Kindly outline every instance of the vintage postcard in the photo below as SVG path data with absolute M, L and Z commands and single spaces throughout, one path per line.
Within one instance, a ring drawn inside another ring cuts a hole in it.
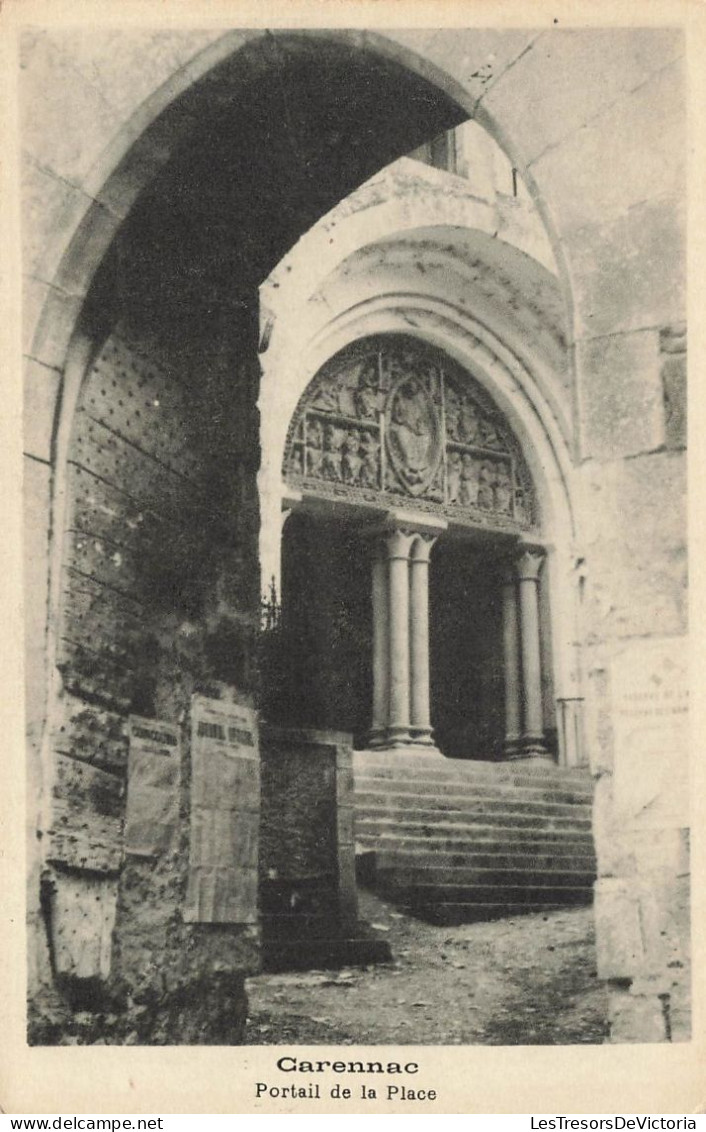
M 0 1103 L 7 1112 L 456 1113 L 503 1112 L 695 1113 L 704 1101 L 702 898 L 698 883 L 704 785 L 697 744 L 701 675 L 689 637 L 688 562 L 696 574 L 691 639 L 702 630 L 697 462 L 687 471 L 687 358 L 688 310 L 692 423 L 703 408 L 694 375 L 704 166 L 697 119 L 704 97 L 702 4 L 307 3 L 8 3 L 2 8 L 7 424 L 8 743 L 6 860 L 12 872 L 4 937 L 11 974 Z

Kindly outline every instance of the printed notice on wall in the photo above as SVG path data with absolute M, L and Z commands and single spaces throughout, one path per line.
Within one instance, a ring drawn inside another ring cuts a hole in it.
M 192 699 L 191 729 L 192 780 L 189 873 L 185 917 L 188 921 L 220 923 L 254 923 L 257 918 L 257 858 L 260 793 L 259 747 L 255 711 L 245 706 L 195 695 Z
M 179 731 L 172 723 L 130 715 L 129 728 L 128 780 L 124 840 L 125 852 L 136 856 L 153 857 L 167 850 L 173 843 L 178 827 L 180 764 L 180 746 Z
M 613 661 L 611 673 L 613 708 L 613 724 L 616 754 L 614 791 L 616 810 L 628 828 L 675 828 L 689 824 L 688 755 L 688 704 L 687 661 L 682 640 L 665 639 L 658 641 L 640 641 L 626 647 Z

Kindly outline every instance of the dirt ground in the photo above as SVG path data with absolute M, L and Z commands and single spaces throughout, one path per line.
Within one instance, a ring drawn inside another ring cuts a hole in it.
M 255 1045 L 286 1044 L 394 1044 L 485 1045 L 602 1043 L 606 1037 L 606 996 L 596 976 L 593 915 L 589 907 L 449 928 L 429 925 L 407 916 L 369 893 L 360 892 L 361 916 L 390 943 L 393 963 L 332 971 L 260 975 L 248 981 L 250 1012 L 245 1043 Z

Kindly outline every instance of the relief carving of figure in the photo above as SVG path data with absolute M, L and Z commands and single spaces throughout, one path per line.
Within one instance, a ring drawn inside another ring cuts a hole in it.
M 340 481 L 342 477 L 341 458 L 342 460 L 341 449 L 346 433 L 338 429 L 332 423 L 327 423 L 324 430 L 324 449 L 321 466 L 322 476 L 328 480 Z
M 339 391 L 333 380 L 329 379 L 321 385 L 312 403 L 313 407 L 326 412 L 335 412 L 339 411 Z
M 480 429 L 480 424 L 477 411 L 475 406 L 471 401 L 466 399 L 463 402 L 460 409 L 459 430 L 460 438 L 463 442 L 471 444 L 478 440 Z
M 462 457 L 461 485 L 460 488 L 459 500 L 462 504 L 474 506 L 478 504 L 479 486 L 479 466 L 477 461 L 468 453 L 464 453 Z
M 462 466 L 461 453 L 452 450 L 448 455 L 447 480 L 448 503 L 459 503 L 461 494 Z
M 492 509 L 494 504 L 494 495 L 495 473 L 493 465 L 485 461 L 480 467 L 479 475 L 478 498 L 478 505 L 485 509 Z
M 293 448 L 291 452 L 290 461 L 290 470 L 293 475 L 299 476 L 303 475 L 303 454 L 299 448 Z
M 394 355 L 385 355 L 383 361 L 389 384 L 392 383 L 409 373 L 409 366 L 412 360 L 406 361 L 403 357 Z
M 361 439 L 360 434 L 357 429 L 352 429 L 345 435 L 342 446 L 341 472 L 343 483 L 356 484 L 360 481 L 360 475 L 363 462 L 360 455 Z
M 427 484 L 433 473 L 436 455 L 437 439 L 435 432 L 435 415 L 429 396 L 416 378 L 412 378 L 398 386 L 393 395 L 392 411 L 389 429 L 389 445 L 392 459 L 398 473 L 407 487 L 418 492 Z
M 460 419 L 460 404 L 458 396 L 455 390 L 450 385 L 446 387 L 445 398 L 445 411 L 446 431 L 448 439 L 456 440 L 460 439 L 459 423 Z
M 482 392 L 469 379 L 468 386 L 453 366 L 436 369 L 431 355 L 411 347 L 387 349 L 376 344 L 358 348 L 342 360 L 332 361 L 313 382 L 300 404 L 290 429 L 283 474 L 346 486 L 345 495 L 373 500 L 379 491 L 418 497 L 426 510 L 449 506 L 458 517 L 459 508 L 482 508 L 491 526 L 494 515 L 508 523 L 527 525 L 534 516 L 532 484 L 508 424 L 490 401 L 486 410 Z
M 503 464 L 498 469 L 495 484 L 495 491 L 494 495 L 495 509 L 501 512 L 508 514 L 512 512 L 512 480 L 508 466 Z
M 483 421 L 482 434 L 482 438 L 484 446 L 490 448 L 503 448 L 504 446 L 495 426 L 489 418 Z
M 358 386 L 354 395 L 354 404 L 357 415 L 363 419 L 371 420 L 376 418 L 378 409 L 378 383 L 376 358 L 365 362 L 360 375 Z
M 318 477 L 321 473 L 322 457 L 323 434 L 321 422 L 315 419 L 308 421 L 307 434 L 307 449 L 306 466 L 307 474 Z
M 374 435 L 366 430 L 361 430 L 362 465 L 360 473 L 360 482 L 362 486 L 371 487 L 379 487 L 378 455 L 379 451 L 379 445 Z

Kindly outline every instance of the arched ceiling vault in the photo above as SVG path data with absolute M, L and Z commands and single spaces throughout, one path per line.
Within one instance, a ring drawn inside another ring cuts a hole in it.
M 262 358 L 265 382 L 292 370 L 285 360 L 306 354 L 312 344 L 346 322 L 354 327 L 358 313 L 373 302 L 379 308 L 404 309 L 409 331 L 421 333 L 425 310 L 455 312 L 459 321 L 470 320 L 483 327 L 521 363 L 531 375 L 569 450 L 572 437 L 572 413 L 565 310 L 558 279 L 531 257 L 481 231 L 456 226 L 438 225 L 397 231 L 355 249 L 330 268 L 336 254 L 330 251 L 330 262 L 318 254 L 318 234 L 315 230 L 302 239 L 295 255 L 286 259 L 276 273 L 278 285 L 265 287 L 266 324 Z M 344 246 L 348 245 L 344 216 L 337 237 Z M 296 393 L 280 391 L 288 405 Z
M 252 293 L 287 251 L 315 221 L 381 167 L 465 117 L 464 111 L 442 92 L 398 64 L 347 43 L 301 35 L 281 34 L 259 38 L 222 62 L 166 109 L 156 124 L 152 131 L 176 136 L 168 161 L 145 187 L 128 214 L 97 277 L 88 306 L 99 316 L 107 302 L 119 317 L 133 322 L 167 320 L 188 330 L 190 318 L 204 319 L 215 311 L 252 303 Z

